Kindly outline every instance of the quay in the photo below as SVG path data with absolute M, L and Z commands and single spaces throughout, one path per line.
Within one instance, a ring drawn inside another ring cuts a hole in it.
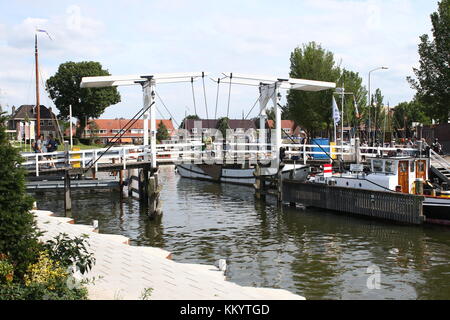
M 171 253 L 160 248 L 129 245 L 129 238 L 119 235 L 101 234 L 91 226 L 74 224 L 74 220 L 70 218 L 55 217 L 51 211 L 33 210 L 38 228 L 45 233 L 41 238 L 42 241 L 48 241 L 61 233 L 65 233 L 72 237 L 88 236 L 89 249 L 93 252 L 96 262 L 92 269 L 87 274 L 82 276 L 85 280 L 94 278 L 94 283 L 87 284 L 90 299 L 97 300 L 132 300 L 143 299 L 145 292 L 150 292 L 149 300 L 275 300 L 305 300 L 305 298 L 283 289 L 262 288 L 246 287 L 227 281 L 222 271 L 211 265 L 180 263 L 173 261 Z

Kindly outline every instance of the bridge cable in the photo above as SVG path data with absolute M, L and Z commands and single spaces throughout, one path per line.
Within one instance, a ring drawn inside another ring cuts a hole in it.
M 195 93 L 194 92 L 193 77 L 191 77 L 191 82 L 192 92 L 193 100 L 195 115 L 198 116 L 196 109 Z
M 178 123 L 171 113 L 168 108 L 165 104 L 161 97 L 159 95 L 157 91 L 155 90 L 156 95 L 159 99 L 162 104 L 170 116 L 175 122 L 178 127 L 179 125 Z M 164 116 L 163 117 L 164 119 Z
M 203 89 L 205 105 L 206 113 L 206 117 L 207 121 L 209 119 L 207 103 L 206 94 L 205 84 L 204 77 L 204 72 L 202 72 L 202 79 Z
M 227 114 L 227 118 L 229 118 L 229 113 L 230 101 L 231 91 L 232 77 L 232 73 L 230 73 L 230 81 L 229 86 L 228 99 Z
M 108 146 L 106 150 L 99 156 L 97 158 L 90 166 L 83 171 L 83 173 L 85 173 L 92 168 L 105 153 L 110 150 L 117 141 L 134 125 L 137 121 L 149 108 L 155 104 L 154 100 L 148 107 L 140 109 L 133 117 L 133 118 L 128 121 L 125 125 L 123 129 L 119 130 L 119 131 L 111 140 L 107 145 Z
M 217 119 L 217 114 L 218 100 L 219 94 L 220 82 L 220 78 L 218 78 L 217 87 L 216 102 L 215 111 L 215 115 L 214 119 Z

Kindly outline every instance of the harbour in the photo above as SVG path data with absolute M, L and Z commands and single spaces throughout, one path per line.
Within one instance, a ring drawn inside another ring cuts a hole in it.
M 173 316 L 268 315 L 275 318 L 280 310 L 292 313 L 280 300 L 289 300 L 295 314 L 305 311 L 298 300 L 450 300 L 450 165 L 449 50 L 450 0 L 434 0 L 430 2 L 361 0 L 356 3 L 341 0 L 264 3 L 164 3 L 155 1 L 136 4 L 113 1 L 107 5 L 80 0 L 72 5 L 44 2 L 38 5 L 0 4 L 5 17 L 0 26 L 0 94 L 0 300 L 165 300 L 164 315 Z M 241 300 L 218 306 L 214 300 Z M 159 311 L 154 303 L 151 313 Z
M 131 245 L 153 246 L 172 252 L 174 261 L 190 263 L 216 264 L 218 259 L 225 258 L 228 264 L 227 280 L 245 286 L 282 288 L 310 299 L 449 299 L 449 271 L 450 246 L 447 227 L 429 225 L 413 226 L 370 219 L 311 208 L 303 210 L 285 206 L 279 209 L 272 196 L 267 204 L 254 200 L 253 190 L 249 187 L 179 178 L 171 166 L 161 166 L 160 173 L 163 183 L 161 198 L 163 214 L 160 219 L 150 220 L 140 210 L 139 201 L 130 198 L 120 202 L 120 192 L 74 190 L 72 217 L 77 223 L 91 225 L 93 220 L 99 220 L 99 233 L 118 234 L 130 238 Z M 63 206 L 64 198 L 62 192 L 37 192 L 39 209 L 53 211 L 59 216 L 64 216 Z M 368 266 L 378 266 L 381 272 L 381 288 L 375 290 L 367 288 L 367 280 L 371 273 L 367 273 Z

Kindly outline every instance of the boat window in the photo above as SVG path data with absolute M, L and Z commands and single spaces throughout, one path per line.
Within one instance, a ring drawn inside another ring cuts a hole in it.
M 419 161 L 418 164 L 418 171 L 423 172 L 425 171 L 425 163 L 423 161 Z
M 413 161 L 410 165 L 410 172 L 414 172 L 415 170 L 415 166 Z
M 406 161 L 402 161 L 400 162 L 399 163 L 399 168 L 400 172 L 404 172 L 402 173 L 408 172 L 408 162 Z
M 395 161 L 387 160 L 385 162 L 385 172 L 388 173 L 394 173 L 394 162 Z
M 379 160 L 373 160 L 373 168 L 374 172 L 383 172 L 383 161 Z

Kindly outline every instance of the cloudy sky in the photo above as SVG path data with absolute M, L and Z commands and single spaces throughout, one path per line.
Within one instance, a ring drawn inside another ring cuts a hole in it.
M 430 14 L 437 9 L 437 0 L 280 0 L 276 1 L 256 0 L 199 1 L 195 0 L 59 1 L 0 0 L 0 104 L 8 106 L 34 103 L 34 31 L 37 27 L 48 31 L 53 40 L 39 33 L 40 71 L 43 81 L 54 74 L 61 62 L 90 60 L 98 61 L 114 75 L 174 72 L 207 71 L 213 76 L 223 72 L 251 73 L 286 77 L 289 72 L 289 56 L 294 48 L 310 41 L 315 41 L 334 53 L 341 66 L 360 73 L 367 85 L 368 71 L 379 66 L 388 66 L 389 70 L 372 73 L 372 89 L 379 87 L 391 106 L 411 99 L 414 94 L 405 79 L 418 63 L 417 47 L 420 35 L 431 31 Z M 187 114 L 195 113 L 190 84 L 163 84 L 156 89 L 178 123 Z M 140 87 L 119 87 L 122 97 L 122 102 L 107 109 L 101 118 L 131 117 L 140 107 L 142 99 Z M 247 113 L 259 95 L 254 87 L 232 86 L 229 117 L 241 118 L 243 112 Z M 217 86 L 208 79 L 205 84 L 209 116 L 215 113 Z M 195 83 L 196 112 L 202 117 L 206 115 L 202 84 Z M 220 86 L 217 116 L 227 115 L 228 86 Z M 52 102 L 41 87 L 41 103 L 52 106 Z M 170 117 L 158 99 L 158 117 Z

